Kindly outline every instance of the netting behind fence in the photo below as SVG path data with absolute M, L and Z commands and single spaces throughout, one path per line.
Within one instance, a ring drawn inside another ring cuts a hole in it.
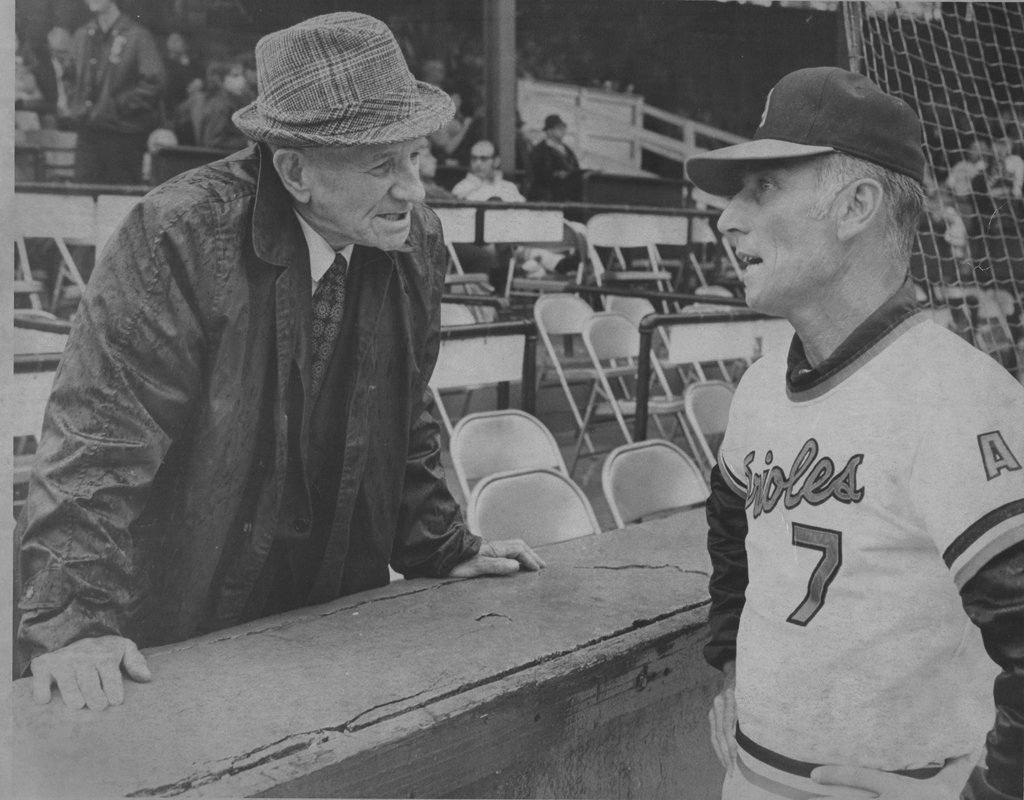
M 903 3 L 843 3 L 853 68 L 871 78 L 885 90 L 902 98 L 919 111 L 925 126 L 927 212 L 923 217 L 912 263 L 912 275 L 938 318 L 1024 379 L 1024 320 L 1021 313 L 1024 288 L 1024 65 L 1024 3 Z

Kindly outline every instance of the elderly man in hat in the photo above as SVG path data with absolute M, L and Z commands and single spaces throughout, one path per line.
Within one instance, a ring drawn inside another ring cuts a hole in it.
M 729 199 L 717 224 L 737 254 L 751 308 L 788 319 L 797 332 L 788 351 L 770 352 L 750 368 L 737 389 L 708 500 L 711 610 L 706 659 L 726 675 L 710 714 L 713 746 L 727 771 L 722 798 L 875 797 L 904 800 L 960 797 L 987 798 L 1021 798 L 1024 697 L 1024 390 L 997 363 L 918 311 L 908 276 L 909 256 L 922 204 L 923 152 L 920 122 L 910 107 L 860 75 L 834 68 L 811 68 L 786 75 L 771 91 L 754 140 L 690 158 L 686 170 L 697 187 Z M 972 771 L 987 743 L 986 765 Z
M 437 358 L 445 253 L 439 221 L 424 205 L 417 160 L 429 134 L 453 116 L 452 101 L 440 90 L 414 80 L 390 31 L 371 16 L 336 12 L 266 36 L 256 47 L 260 96 L 233 118 L 255 145 L 162 185 L 145 197 L 114 234 L 94 272 L 55 382 L 26 505 L 17 529 L 21 545 L 20 656 L 32 672 L 35 697 L 45 703 L 55 682 L 68 706 L 98 708 L 123 701 L 122 669 L 137 682 L 151 679 L 140 648 L 162 644 L 389 583 L 389 565 L 407 577 L 496 575 L 541 568 L 544 563 L 521 541 L 485 542 L 469 532 L 442 476 L 438 427 L 428 409 L 427 382 Z

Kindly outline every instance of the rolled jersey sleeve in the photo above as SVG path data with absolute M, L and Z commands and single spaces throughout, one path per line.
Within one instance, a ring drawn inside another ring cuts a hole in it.
M 975 800 L 998 800 L 1010 797 L 1020 798 L 1024 792 L 1024 542 L 1019 542 L 985 564 L 962 588 L 961 597 L 967 614 L 980 629 L 987 652 L 1002 670 L 994 682 L 993 694 L 996 708 L 995 724 L 986 739 L 986 770 L 971 780 Z
M 99 261 L 77 315 L 64 356 L 56 374 L 26 503 L 16 530 L 20 544 L 21 612 L 18 640 L 23 666 L 37 655 L 57 649 L 83 637 L 117 633 L 137 594 L 134 546 L 130 526 L 143 509 L 155 477 L 170 446 L 183 428 L 199 387 L 203 337 L 188 290 L 173 275 L 182 275 L 178 250 L 146 228 L 142 207 L 138 205 L 118 230 Z
M 709 583 L 711 602 L 709 614 L 710 639 L 703 649 L 705 661 L 721 670 L 726 663 L 736 658 L 736 642 L 740 616 L 745 603 L 745 592 L 748 581 L 747 555 L 745 545 L 747 522 L 744 506 L 744 498 L 737 494 L 723 476 L 720 467 L 716 465 L 712 470 L 710 478 L 711 493 L 706 503 L 706 512 L 709 525 L 708 538 L 708 549 L 712 564 L 712 573 Z

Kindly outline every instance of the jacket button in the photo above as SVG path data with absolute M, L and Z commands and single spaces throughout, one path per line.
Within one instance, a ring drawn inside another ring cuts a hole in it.
M 298 518 L 293 521 L 293 527 L 295 531 L 301 533 L 307 531 L 310 525 L 310 521 L 302 518 Z

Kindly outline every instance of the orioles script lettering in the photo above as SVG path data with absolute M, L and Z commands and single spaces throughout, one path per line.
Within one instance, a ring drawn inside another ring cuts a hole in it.
M 803 502 L 818 506 L 831 498 L 847 504 L 861 502 L 865 490 L 857 484 L 857 472 L 864 459 L 863 453 L 852 456 L 838 473 L 835 462 L 828 456 L 818 457 L 819 445 L 813 437 L 805 442 L 794 459 L 788 475 L 783 468 L 773 464 L 774 457 L 771 449 L 765 453 L 764 462 L 767 469 L 755 473 L 751 466 L 756 456 L 756 451 L 749 452 L 744 459 L 748 490 L 745 501 L 745 508 L 753 508 L 753 518 L 763 513 L 770 513 L 781 500 L 787 509 L 794 509 Z

